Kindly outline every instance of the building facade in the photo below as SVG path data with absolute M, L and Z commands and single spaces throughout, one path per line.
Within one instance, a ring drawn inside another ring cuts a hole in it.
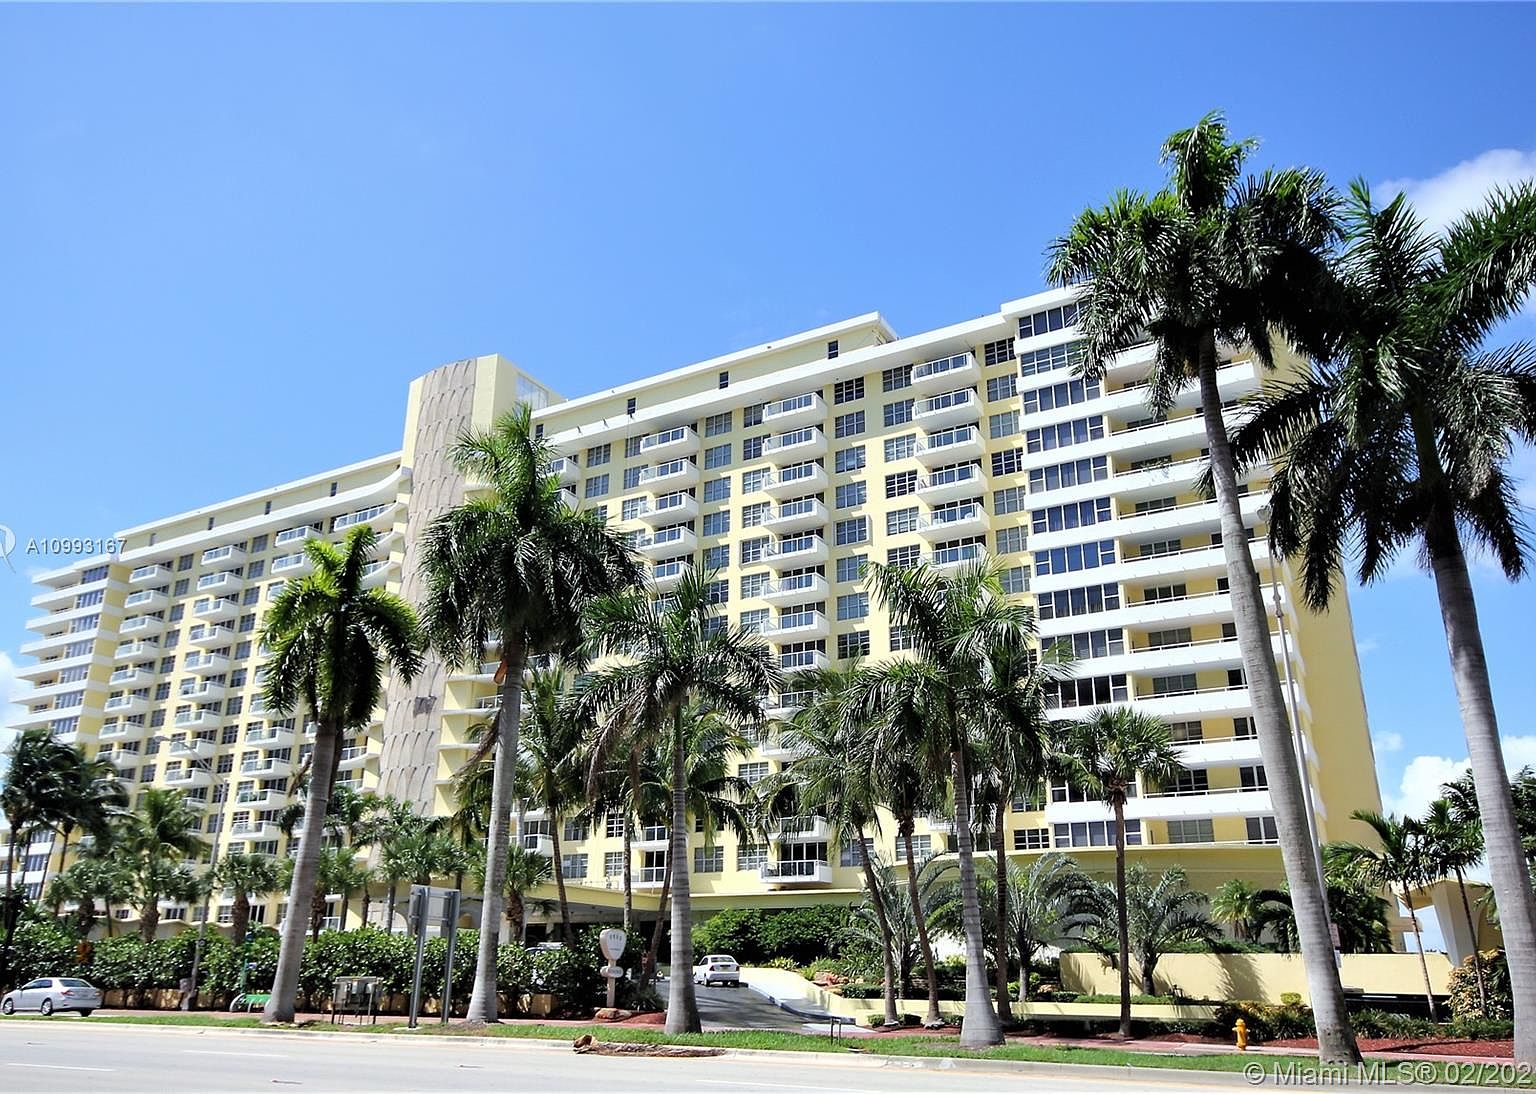
M 663 594 L 690 565 L 708 568 L 721 615 L 770 642 L 785 672 L 849 659 L 900 656 L 908 642 L 869 599 L 858 574 L 864 562 L 963 565 L 982 557 L 1000 564 L 1007 589 L 1037 605 L 1042 640 L 1074 651 L 1072 677 L 1052 693 L 1053 717 L 1071 717 L 1099 704 L 1132 703 L 1170 722 L 1189 770 L 1176 786 L 1144 790 L 1129 805 L 1134 853 L 1156 867 L 1179 862 L 1206 891 L 1233 876 L 1273 885 L 1282 879 L 1273 815 L 1237 646 L 1215 505 L 1196 496 L 1204 438 L 1195 389 L 1157 420 L 1143 401 L 1150 346 L 1124 354 L 1099 382 L 1081 378 L 1072 294 L 1056 290 L 1012 302 L 986 316 L 902 339 L 875 313 L 566 401 L 500 356 L 470 359 L 438 368 L 410 385 L 401 451 L 124 531 L 122 552 L 41 575 L 23 677 L 36 685 L 19 726 L 41 726 L 110 758 L 131 786 L 178 786 L 200 805 L 219 846 L 281 855 L 289 849 L 275 823 L 306 750 L 306 727 L 262 709 L 259 616 L 283 581 L 306 572 L 303 543 L 368 521 L 383 537 L 370 579 L 418 601 L 422 586 L 413 545 L 427 524 L 467 492 L 446 454 L 454 437 L 524 400 L 560 458 L 553 469 L 573 505 L 597 510 L 628 536 Z M 1289 564 L 1269 557 L 1265 537 L 1267 471 L 1250 473 L 1243 507 L 1266 596 L 1273 598 L 1274 652 L 1288 678 L 1322 839 L 1350 838 L 1351 811 L 1380 805 L 1347 601 L 1319 616 L 1299 602 Z M 494 665 L 432 665 L 410 685 L 393 680 L 375 722 L 344 744 L 341 779 L 413 802 L 424 813 L 452 810 L 452 778 L 476 747 L 471 729 L 494 705 Z M 700 909 L 854 899 L 861 886 L 856 854 L 811 816 L 749 842 L 692 835 L 693 892 Z M 1113 841 L 1107 809 L 1061 784 L 1013 801 L 1006 831 L 1017 856 L 1067 849 L 1092 870 L 1107 870 Z M 524 812 L 522 840 L 548 852 L 556 823 L 572 899 L 593 917 L 616 905 L 624 858 L 622 830 Z M 652 906 L 664 872 L 668 833 L 651 827 L 631 834 L 634 886 Z M 1227 354 L 1219 384 L 1227 406 L 1261 386 L 1261 368 L 1245 354 Z M 755 781 L 794 759 L 770 729 L 737 773 Z M 918 829 L 917 855 L 948 850 L 952 825 L 936 816 Z M 790 716 L 802 698 L 788 691 L 766 697 L 773 716 Z M 875 839 L 881 857 L 902 866 L 892 827 Z M 195 918 L 200 909 L 167 907 L 166 919 Z

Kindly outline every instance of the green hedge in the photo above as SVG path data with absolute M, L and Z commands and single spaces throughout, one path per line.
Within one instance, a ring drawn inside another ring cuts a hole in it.
M 750 908 L 724 909 L 693 928 L 695 961 L 710 953 L 728 953 L 744 964 L 760 965 L 775 960 L 787 960 L 806 965 L 820 958 L 842 955 L 852 942 L 847 933 L 849 910 L 845 905 L 819 904 L 796 908 L 769 910 Z

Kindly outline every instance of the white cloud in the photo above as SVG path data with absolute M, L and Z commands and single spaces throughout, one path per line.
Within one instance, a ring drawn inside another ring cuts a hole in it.
M 1465 211 L 1479 206 L 1494 189 L 1527 180 L 1536 180 L 1536 152 L 1511 149 L 1497 149 L 1484 152 L 1437 175 L 1422 179 L 1404 178 L 1385 181 L 1377 187 L 1381 200 L 1389 200 L 1398 193 L 1405 193 L 1420 215 L 1434 231 L 1443 229 Z
M 1376 651 L 1379 647 L 1379 642 L 1377 638 L 1373 636 L 1369 636 L 1358 641 L 1356 651 L 1358 656 L 1363 658 Z
M 1400 752 L 1404 745 L 1404 739 L 1401 733 L 1387 731 L 1373 734 L 1372 738 L 1373 750 L 1379 754 Z
M 1468 758 L 1454 759 L 1445 756 L 1419 755 L 1410 760 L 1404 769 L 1398 788 L 1383 794 L 1383 807 L 1388 813 L 1421 815 L 1429 803 L 1441 796 L 1441 785 L 1461 776 L 1470 767 Z M 1502 739 L 1505 762 L 1511 773 L 1527 765 L 1536 765 L 1536 736 L 1507 736 Z

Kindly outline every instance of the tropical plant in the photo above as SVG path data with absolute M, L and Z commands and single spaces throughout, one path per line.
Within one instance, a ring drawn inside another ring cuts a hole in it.
M 1521 769 L 1510 781 L 1510 791 L 1514 809 L 1515 822 L 1528 868 L 1536 869 L 1536 771 L 1528 766 Z M 1470 768 L 1455 779 L 1442 785 L 1442 794 L 1450 805 L 1453 818 L 1460 824 L 1473 824 L 1481 828 L 1479 806 Z
M 1325 849 L 1331 861 L 1337 863 L 1340 870 L 1363 884 L 1397 892 L 1408 909 L 1416 947 L 1419 954 L 1429 1014 L 1432 1020 L 1436 1017 L 1436 1005 L 1423 946 L 1421 928 L 1413 900 L 1413 890 L 1433 880 L 1424 825 L 1413 818 L 1384 815 L 1371 811 L 1356 810 L 1351 817 L 1369 826 L 1380 846 L 1374 847 L 1352 842 L 1331 843 Z
M 346 930 L 352 897 L 364 890 L 373 879 L 373 871 L 364 863 L 358 861 L 358 850 L 349 846 L 328 846 L 322 849 L 315 899 L 312 903 L 311 934 L 317 936 L 323 924 L 327 905 L 326 896 L 333 893 L 341 896 L 338 920 L 341 929 Z M 453 862 L 448 860 L 443 866 L 453 866 Z
M 560 666 L 538 667 L 526 674 L 517 786 L 526 805 L 545 811 L 552 844 L 551 860 L 559 904 L 562 938 L 568 946 L 575 941 L 562 864 L 561 829 L 564 818 L 574 812 L 583 800 L 582 746 L 586 727 L 568 686 L 568 673 Z
M 520 943 L 526 938 L 528 904 L 535 903 L 541 911 L 553 904 L 547 900 L 534 901 L 531 895 L 532 891 L 549 883 L 553 875 L 553 867 L 549 856 L 515 843 L 507 848 L 507 862 L 502 870 L 505 916 L 512 939 Z M 487 880 L 483 861 L 477 858 L 471 865 L 484 894 Z
M 1426 862 L 1426 872 L 1433 877 L 1453 876 L 1456 881 L 1471 944 L 1475 977 L 1479 993 L 1485 996 L 1487 988 L 1479 946 L 1478 923 L 1473 913 L 1465 882 L 1465 871 L 1482 861 L 1484 851 L 1481 824 L 1460 818 L 1445 798 L 1432 802 L 1421 821 L 1423 845 Z
M 524 670 L 530 657 L 554 655 L 573 659 L 583 647 L 582 612 L 592 597 L 613 593 L 638 581 L 639 569 L 621 539 L 595 511 L 575 512 L 565 504 L 558 481 L 548 470 L 554 454 L 533 427 L 530 407 L 520 404 L 497 419 L 491 431 L 463 433 L 450 453 L 454 465 L 467 480 L 484 486 L 483 492 L 444 513 L 431 524 L 420 546 L 428 589 L 421 613 L 433 646 L 452 667 L 481 662 L 488 647 L 497 648 L 499 704 L 494 733 L 493 777 L 486 828 L 485 887 L 477 954 L 475 985 L 467 1012 L 468 1020 L 495 1022 L 498 1008 L 496 942 L 501 917 L 519 742 Z
M 601 717 L 593 742 L 593 757 L 639 746 L 664 744 L 669 758 L 671 923 L 671 967 L 676 971 L 690 968 L 692 908 L 688 852 L 687 707 L 696 703 L 735 722 L 743 731 L 753 730 L 764 722 L 763 699 L 778 682 L 780 673 L 768 648 L 759 637 L 721 623 L 706 574 L 691 567 L 665 600 L 654 600 L 652 592 L 639 590 L 595 602 L 590 625 L 600 650 L 616 659 L 590 676 L 583 697 Z M 699 1032 L 700 1020 L 691 977 L 680 973 L 670 976 L 666 1027 L 667 1033 Z
M 57 837 L 59 869 L 63 871 L 73 835 L 77 830 L 90 838 L 93 844 L 104 844 L 111 839 L 113 821 L 127 808 L 127 793 L 118 780 L 115 766 L 103 757 L 87 759 L 78 746 L 64 746 L 68 751 L 68 761 L 61 772 L 61 784 L 57 789 L 58 796 L 50 803 L 51 817 L 47 825 Z
M 1114 886 L 1100 884 L 1095 892 L 1101 923 L 1119 915 L 1122 906 L 1131 909 L 1124 939 L 1117 932 L 1089 933 L 1090 941 L 1121 970 L 1123 991 L 1128 958 L 1134 961 L 1143 995 L 1156 995 L 1155 972 L 1162 953 L 1193 943 L 1210 943 L 1220 932 L 1206 912 L 1207 896 L 1190 888 L 1183 867 L 1169 866 L 1159 875 L 1152 875 L 1145 863 L 1136 862 Z M 1122 993 L 1122 1023 L 1124 1019 L 1125 997 Z
M 1492 329 L 1515 312 L 1536 282 L 1536 186 L 1526 183 L 1497 193 L 1436 236 L 1400 194 L 1379 209 L 1365 183 L 1354 183 L 1344 211 L 1335 342 L 1321 367 L 1259 400 L 1255 416 L 1233 437 L 1236 461 L 1266 456 L 1276 461 L 1271 529 L 1276 548 L 1300 558 L 1304 595 L 1315 608 L 1330 602 L 1346 550 L 1356 553 L 1361 580 L 1380 579 L 1404 549 L 1418 548 L 1433 575 L 1470 761 L 1493 886 L 1500 902 L 1515 992 L 1517 1060 L 1536 1063 L 1536 907 L 1505 764 L 1465 548 L 1467 539 L 1486 552 L 1512 582 L 1530 571 L 1530 540 L 1508 465 L 1519 441 L 1536 441 L 1536 350 L 1526 343 L 1491 350 L 1484 345 Z
M 383 676 L 387 667 L 397 680 L 410 681 L 421 666 L 422 643 L 414 612 L 404 600 L 380 588 L 364 588 L 364 574 L 375 553 L 376 533 L 368 524 L 351 528 L 340 547 L 316 538 L 305 542 L 304 551 L 314 568 L 310 574 L 286 583 L 267 612 L 261 641 L 272 650 L 264 685 L 268 708 L 285 715 L 303 707 L 316 724 L 303 826 L 290 889 L 277 975 L 262 1017 L 264 1022 L 292 1022 L 296 1006 L 306 921 L 301 911 L 313 903 L 322 847 L 330 815 L 330 801 L 340 758 L 339 743 L 344 733 L 368 725 L 383 696 Z
M 1120 976 L 1120 1035 L 1126 1038 L 1131 1035 L 1130 994 L 1130 950 L 1133 942 L 1127 877 L 1125 807 L 1128 797 L 1136 792 L 1138 775 L 1144 782 L 1161 785 L 1172 783 L 1183 769 L 1167 726 L 1161 720 L 1128 707 L 1095 709 L 1087 719 L 1062 726 L 1051 757 L 1061 775 L 1086 794 L 1104 801 L 1112 810 L 1115 835 L 1116 860 L 1114 912 L 1118 942 L 1117 966 Z
M 1380 894 L 1380 890 L 1341 871 L 1338 863 L 1325 846 L 1324 853 L 1328 906 L 1339 935 L 1339 951 L 1345 953 L 1387 953 L 1393 950 L 1389 921 L 1388 903 Z M 1254 894 L 1253 939 L 1268 938 L 1279 952 L 1291 953 L 1299 951 L 1300 946 L 1290 894 L 1285 888 L 1257 890 Z
M 1018 954 L 1020 965 L 1018 1002 L 1028 1002 L 1029 970 L 1040 954 L 1050 948 L 1059 948 L 1100 924 L 1094 884 L 1071 857 L 1053 851 L 1034 858 L 1025 865 L 1009 861 L 1005 878 L 1010 895 L 1008 901 L 1010 942 Z
M 1242 878 L 1232 878 L 1222 883 L 1212 895 L 1210 911 L 1214 919 L 1229 926 L 1235 939 L 1246 940 L 1255 937 L 1254 920 L 1258 905 L 1257 896 L 1259 889 Z
M 19 915 L 26 902 L 14 885 L 15 867 L 21 851 L 34 836 L 51 828 L 61 818 L 57 806 L 63 797 L 71 769 L 76 766 L 77 754 L 74 749 L 57 741 L 45 726 L 24 730 L 8 749 L 9 762 L 4 785 L 0 790 L 0 810 L 4 813 L 9 830 L 3 910 L 3 941 L 0 945 L 0 983 L 9 984 L 12 980 L 12 948 Z
M 111 936 L 113 928 L 112 905 L 124 903 L 131 898 L 133 891 L 133 877 L 122 861 L 114 857 L 102 857 L 93 850 L 80 855 L 49 884 L 47 899 L 56 911 L 66 902 L 76 903 L 75 919 L 76 931 L 81 938 L 88 937 L 96 924 L 99 912 L 105 919 L 107 936 Z
M 231 914 L 231 938 L 237 943 L 243 942 L 250 925 L 251 897 L 261 898 L 282 888 L 283 872 L 272 856 L 261 854 L 233 852 L 221 858 L 213 872 L 215 882 L 233 895 Z
M 140 935 L 146 942 L 154 938 L 159 919 L 158 901 L 163 898 L 190 899 L 199 893 L 198 879 L 192 874 L 188 861 L 206 854 L 208 846 L 197 833 L 201 826 L 201 817 L 187 802 L 180 790 L 151 787 L 140 791 L 133 809 L 118 817 L 112 839 L 115 852 L 127 865 L 133 880 L 133 896 L 140 909 Z
M 1337 232 L 1334 221 L 1337 199 L 1320 172 L 1291 168 L 1243 178 L 1244 163 L 1257 144 L 1231 140 L 1222 116 L 1214 112 L 1165 141 L 1161 159 L 1169 167 L 1170 185 L 1152 196 L 1123 190 L 1103 208 L 1086 210 L 1052 247 L 1048 275 L 1061 284 L 1085 283 L 1076 305 L 1088 377 L 1101 377 L 1114 356 L 1150 338 L 1154 352 L 1147 399 L 1153 414 L 1164 417 L 1191 380 L 1198 385 L 1208 456 L 1209 485 L 1214 489 L 1236 629 L 1290 889 L 1296 895 L 1307 977 L 1317 1021 L 1321 1060 L 1330 1063 L 1358 1064 L 1360 1057 L 1345 1009 L 1301 780 L 1249 540 L 1223 408 L 1218 372 L 1222 344 L 1245 348 L 1266 367 L 1274 364 L 1277 336 L 1313 356 L 1327 352 L 1327 330 L 1317 303 L 1329 284 L 1327 254 Z

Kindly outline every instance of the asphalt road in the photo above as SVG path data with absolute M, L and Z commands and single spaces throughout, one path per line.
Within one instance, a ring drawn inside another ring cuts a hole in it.
M 678 1091 L 766 1093 L 837 1090 L 838 1094 L 900 1094 L 932 1090 L 965 1094 L 1015 1094 L 1022 1090 L 1128 1094 L 1198 1089 L 1172 1075 L 1082 1075 L 916 1070 L 857 1057 L 793 1060 L 758 1057 L 680 1059 L 579 1056 L 567 1048 L 515 1042 L 477 1044 L 436 1037 L 416 1040 L 397 1034 L 377 1039 L 351 1035 L 286 1034 L 105 1025 L 63 1016 L 49 1021 L 0 1021 L 0 1091 L 135 1094 L 262 1092 L 290 1089 L 343 1094 L 358 1092 L 476 1092 L 645 1094 Z
M 705 1029 L 748 1029 L 802 1031 L 809 1029 L 821 1031 L 825 1026 L 806 1027 L 804 1019 L 781 1009 L 753 990 L 744 985 L 737 987 L 694 987 L 700 1013 L 701 1023 Z M 667 984 L 661 983 L 655 986 L 665 1000 Z

